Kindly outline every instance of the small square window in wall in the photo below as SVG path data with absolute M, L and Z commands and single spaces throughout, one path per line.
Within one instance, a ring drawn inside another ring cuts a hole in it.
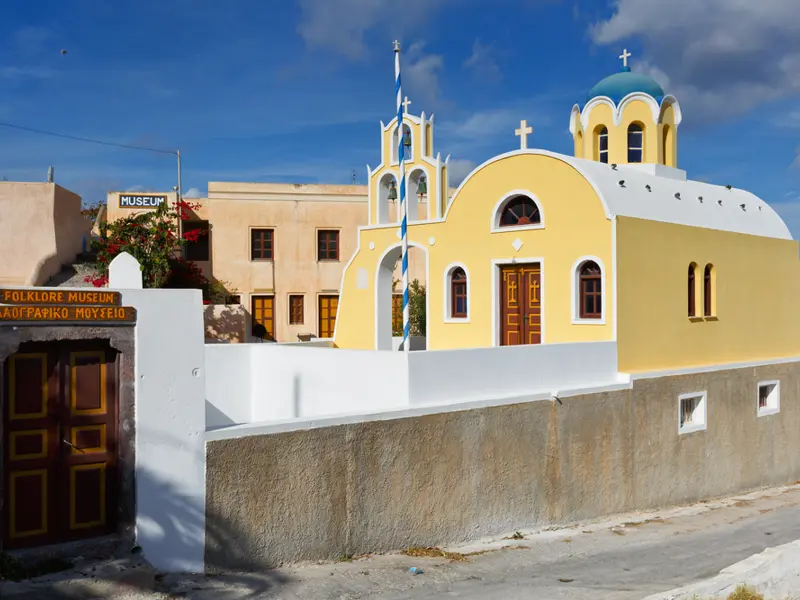
M 707 429 L 706 418 L 707 414 L 706 403 L 706 392 L 695 392 L 681 395 L 680 394 L 678 403 L 679 421 L 679 434 L 688 433 Z
M 255 228 L 251 230 L 251 260 L 274 260 L 274 229 Z
M 758 383 L 758 417 L 778 413 L 780 409 L 780 381 L 766 381 Z

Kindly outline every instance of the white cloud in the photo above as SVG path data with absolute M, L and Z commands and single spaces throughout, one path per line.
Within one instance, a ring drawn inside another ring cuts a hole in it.
M 474 170 L 477 165 L 477 163 L 471 160 L 465 159 L 451 159 L 448 163 L 448 168 L 449 186 L 454 187 L 460 185 L 463 180 Z
M 495 53 L 493 45 L 484 45 L 477 38 L 473 44 L 472 53 L 468 59 L 463 64 L 464 67 L 472 70 L 476 76 L 484 80 L 495 82 L 502 80 L 503 76 L 495 57 Z
M 632 59 L 632 69 L 649 72 L 682 102 L 688 120 L 711 120 L 742 114 L 764 103 L 800 93 L 800 11 L 797 0 L 704 0 L 700 3 L 696 0 L 616 0 L 615 12 L 609 19 L 595 24 L 589 33 L 597 44 L 621 47 L 623 41 L 634 38 L 640 41 L 646 53 L 644 57 Z
M 406 54 L 406 60 L 402 67 L 402 75 L 404 90 L 420 99 L 422 104 L 426 105 L 429 111 L 434 110 L 441 94 L 439 77 L 444 65 L 442 56 L 434 54 L 424 54 L 425 42 L 418 42 L 411 45 Z M 425 109 L 420 107 L 418 112 Z
M 193 187 L 187 190 L 183 195 L 184 198 L 202 198 L 203 195 L 199 188 Z
M 382 26 L 392 34 L 386 34 L 387 52 L 391 40 L 418 29 L 446 0 L 405 0 L 400 10 L 395 2 L 388 0 L 299 0 L 302 16 L 298 31 L 309 47 L 317 47 L 333 51 L 354 60 L 363 59 L 366 54 L 365 34 L 373 29 Z

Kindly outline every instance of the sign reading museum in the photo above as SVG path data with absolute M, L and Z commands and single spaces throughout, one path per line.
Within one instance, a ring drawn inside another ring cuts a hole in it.
M 157 207 L 167 199 L 167 195 L 137 194 L 119 194 L 119 207 L 124 208 L 153 208 Z

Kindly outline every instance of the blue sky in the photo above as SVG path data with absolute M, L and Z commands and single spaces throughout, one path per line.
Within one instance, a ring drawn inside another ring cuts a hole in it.
M 775 206 L 800 238 L 800 13 L 797 0 L 703 0 L 413 0 L 398 3 L 385 0 L 71 0 L 6 0 L 0 27 L 0 122 L 129 144 L 182 149 L 184 186 L 205 193 L 208 180 L 349 183 L 355 169 L 358 183 L 365 183 L 365 165 L 379 163 L 378 120 L 390 120 L 394 111 L 392 39 L 402 40 L 404 87 L 412 102 L 411 111 L 437 114 L 437 150 L 452 155 L 454 175 L 462 176 L 487 157 L 519 147 L 513 131 L 524 118 L 536 129 L 529 145 L 570 154 L 569 111 L 599 79 L 619 69 L 621 48 L 629 48 L 632 68 L 649 73 L 680 100 L 685 120 L 680 130 L 679 165 L 691 178 L 748 188 Z M 45 180 L 48 165 L 55 165 L 57 181 L 90 201 L 102 198 L 108 189 L 170 190 L 177 180 L 174 157 L 81 143 L 0 127 L 0 176 L 12 180 Z

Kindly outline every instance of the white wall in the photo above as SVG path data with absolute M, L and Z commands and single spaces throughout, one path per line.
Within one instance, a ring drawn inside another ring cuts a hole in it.
M 411 405 L 434 404 L 518 396 L 586 387 L 609 385 L 618 382 L 616 342 L 598 342 L 594 343 L 579 343 L 513 346 L 409 353 L 409 393 Z
M 201 291 L 197 290 L 139 290 L 121 290 L 123 305 L 137 308 L 136 341 L 136 517 L 137 539 L 147 559 L 159 570 L 170 572 L 202 572 L 204 568 L 205 528 L 205 439 L 206 421 L 205 398 L 206 394 L 204 328 Z
M 416 406 L 492 400 L 612 385 L 622 382 L 617 372 L 616 342 L 601 342 L 419 352 L 345 350 L 316 347 L 306 344 L 206 344 L 208 430 L 243 424 L 340 415 L 373 414 Z
M 209 429 L 243 423 L 252 422 L 251 344 L 220 344 L 212 343 L 205 346 L 206 384 L 206 425 Z
M 251 353 L 252 418 L 254 422 L 314 416 L 377 412 L 406 406 L 408 394 L 408 369 L 403 353 L 350 350 L 314 347 L 301 344 L 246 344 Z M 214 346 L 215 350 L 228 350 L 233 346 Z

